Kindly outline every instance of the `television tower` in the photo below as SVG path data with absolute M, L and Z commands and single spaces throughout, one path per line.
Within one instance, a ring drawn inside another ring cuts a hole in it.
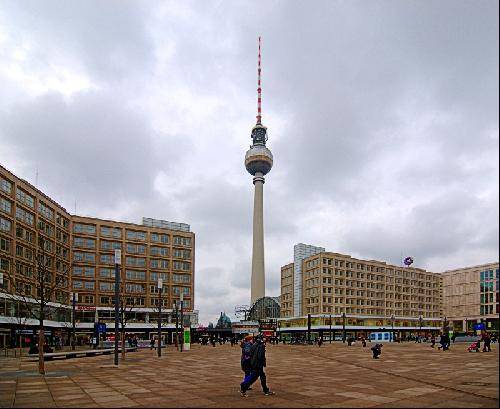
M 261 96 L 261 39 L 259 36 L 258 57 L 258 66 L 257 75 L 258 79 L 257 98 L 257 117 L 256 125 L 252 128 L 251 137 L 253 142 L 245 156 L 245 164 L 246 170 L 253 176 L 253 183 L 255 187 L 254 196 L 253 225 L 252 273 L 251 274 L 251 306 L 257 300 L 265 296 L 265 275 L 264 252 L 263 199 L 263 186 L 265 182 L 264 176 L 270 171 L 273 165 L 273 156 L 270 150 L 266 147 L 267 135 L 267 128 L 262 125 Z

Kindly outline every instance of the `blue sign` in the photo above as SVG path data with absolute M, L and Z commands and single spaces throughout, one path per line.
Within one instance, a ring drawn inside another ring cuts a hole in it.
M 485 324 L 483 323 L 477 323 L 479 324 L 474 324 L 473 327 L 474 330 L 485 330 Z
M 104 323 L 98 323 L 96 324 L 95 325 L 96 331 L 99 333 L 106 333 L 106 324 Z

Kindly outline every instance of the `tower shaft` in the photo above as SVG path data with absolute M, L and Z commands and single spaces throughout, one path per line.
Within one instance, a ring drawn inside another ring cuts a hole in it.
M 254 196 L 253 229 L 253 240 L 252 263 L 251 288 L 251 305 L 257 300 L 265 296 L 265 275 L 264 252 L 264 232 L 263 209 L 263 187 L 265 179 L 262 173 L 256 172 L 253 182 L 255 187 Z

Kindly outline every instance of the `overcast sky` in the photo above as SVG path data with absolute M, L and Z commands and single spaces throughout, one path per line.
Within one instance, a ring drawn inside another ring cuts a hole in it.
M 34 184 L 38 168 L 38 187 L 72 213 L 82 215 L 140 223 L 143 216 L 188 223 L 196 234 L 196 306 L 202 323 L 215 322 L 221 310 L 233 317 L 234 306 L 249 303 L 252 235 L 253 185 L 243 163 L 256 113 L 257 37 L 262 35 L 263 115 L 275 161 L 264 186 L 266 278 L 266 295 L 278 296 L 280 291 L 280 267 L 293 260 L 293 245 L 299 242 L 324 246 L 327 250 L 399 264 L 401 254 L 414 256 L 416 266 L 435 272 L 499 260 L 499 30 L 498 1 L 183 1 L 1 1 L 0 6 L 0 164 Z

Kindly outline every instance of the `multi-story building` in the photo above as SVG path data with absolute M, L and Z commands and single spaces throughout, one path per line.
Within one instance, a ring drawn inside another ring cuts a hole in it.
M 67 278 L 54 294 L 52 300 L 64 314 L 56 314 L 60 323 L 48 322 L 58 327 L 67 327 L 71 310 L 70 293 L 77 293 L 76 321 L 78 328 L 92 330 L 94 322 L 114 322 L 114 281 L 115 277 L 114 250 L 122 250 L 121 281 L 121 293 L 125 301 L 128 327 L 147 332 L 154 328 L 159 300 L 158 278 L 162 278 L 162 309 L 169 326 L 173 326 L 174 303 L 179 307 L 182 294 L 185 317 L 193 324 L 197 323 L 197 313 L 194 309 L 194 283 L 195 237 L 188 224 L 143 218 L 143 224 L 127 223 L 72 215 L 56 202 L 27 182 L 0 166 L 0 327 L 4 326 L 4 330 L 14 331 L 15 324 L 23 313 L 22 309 L 12 296 L 20 293 L 37 298 L 39 289 L 34 280 L 37 268 L 36 258 L 41 238 L 43 238 L 44 252 L 49 258 L 48 270 L 53 281 L 61 274 L 66 274 Z M 27 320 L 28 324 L 36 325 L 33 320 Z
M 380 261 L 356 259 L 348 255 L 329 252 L 323 252 L 303 260 L 303 311 L 307 314 L 351 314 L 386 317 L 394 316 L 433 318 L 442 317 L 440 284 L 441 276 L 418 268 L 402 267 L 388 264 Z
M 486 329 L 498 331 L 498 319 L 500 311 L 499 280 L 499 262 L 445 271 L 442 273 L 443 277 L 443 298 L 444 314 L 453 325 L 454 329 L 458 331 L 472 331 L 476 323 L 484 321 Z
M 294 257 L 293 280 L 293 316 L 299 316 L 303 314 L 303 277 L 302 268 L 304 259 L 312 255 L 326 251 L 323 247 L 318 247 L 301 243 L 294 245 Z
M 295 264 L 291 263 L 281 267 L 281 286 L 280 305 L 280 309 L 281 317 L 293 317 L 293 300 L 294 290 L 293 292 L 294 284 L 293 276 L 294 272 L 294 265 Z

